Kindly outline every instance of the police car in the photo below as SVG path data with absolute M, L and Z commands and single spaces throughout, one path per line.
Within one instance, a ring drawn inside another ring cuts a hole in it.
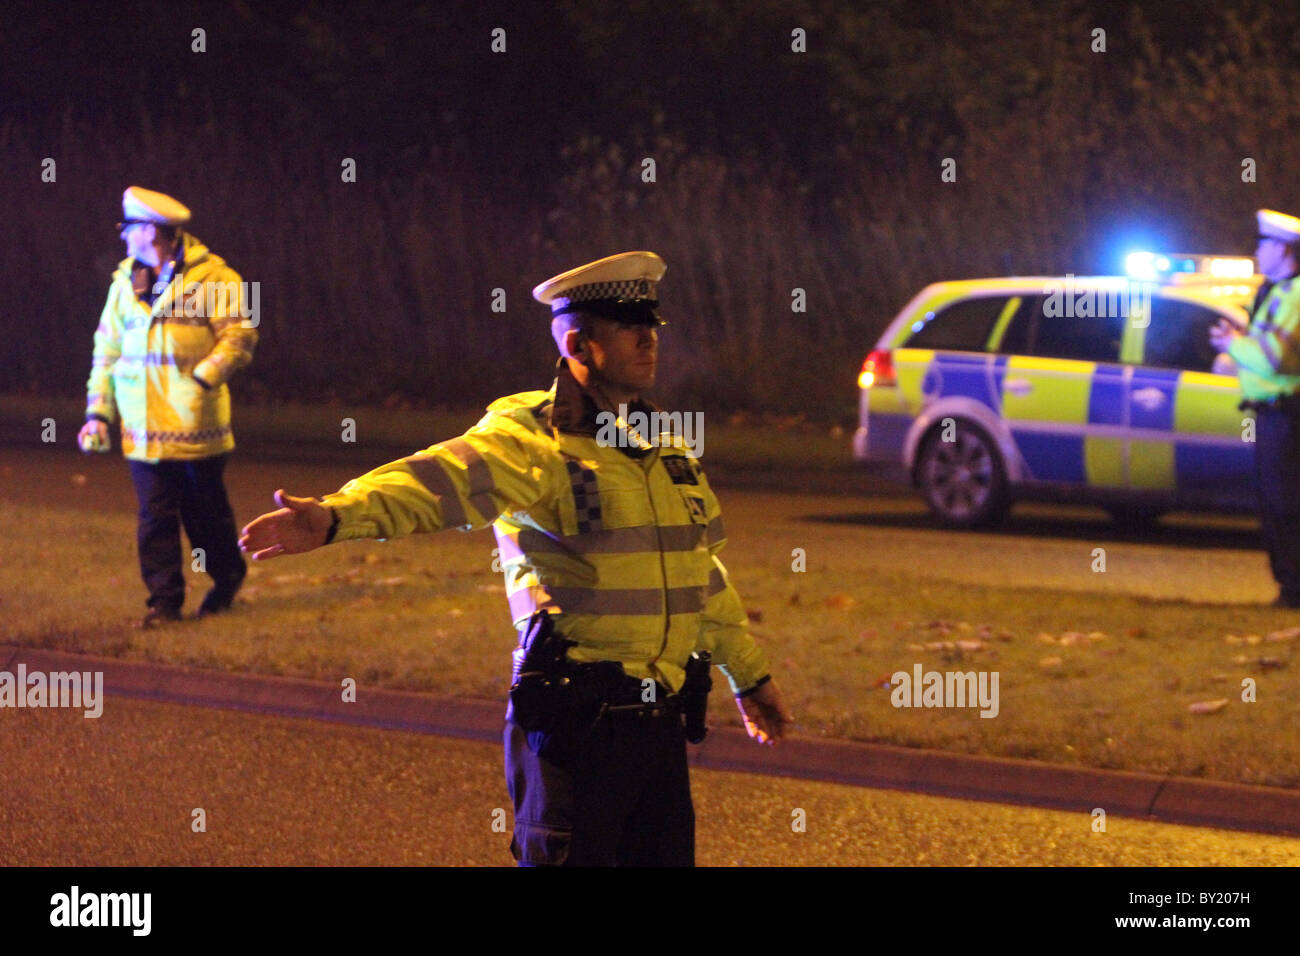
M 1209 345 L 1208 328 L 1224 317 L 1244 327 L 1261 280 L 1251 258 L 1138 253 L 1129 257 L 1127 277 L 1018 277 L 942 282 L 927 286 L 904 307 L 866 357 L 859 376 L 860 423 L 853 440 L 855 458 L 919 488 L 931 510 L 947 524 L 967 527 L 995 522 L 1020 498 L 1081 501 L 1103 505 L 1120 522 L 1140 527 L 1170 509 L 1247 510 L 1254 507 L 1253 420 L 1238 408 L 1241 396 L 1232 362 Z

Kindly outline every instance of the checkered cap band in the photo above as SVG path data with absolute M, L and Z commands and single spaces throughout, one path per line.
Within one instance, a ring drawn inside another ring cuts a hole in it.
M 557 311 L 573 304 L 600 299 L 625 300 L 630 301 L 655 300 L 657 283 L 644 278 L 639 279 L 594 283 L 576 286 L 566 291 L 564 296 L 556 296 L 552 301 L 552 308 Z

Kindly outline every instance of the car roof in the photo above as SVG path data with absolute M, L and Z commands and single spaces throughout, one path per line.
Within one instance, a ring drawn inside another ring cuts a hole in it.
M 930 293 L 945 292 L 962 296 L 1033 293 L 1038 294 L 1067 293 L 1071 290 L 1107 289 L 1138 286 L 1151 294 L 1197 301 L 1249 305 L 1264 277 L 1258 274 L 1243 278 L 1221 279 L 1198 274 L 1165 282 L 1134 280 L 1124 276 L 1015 276 L 942 281 L 927 285 L 920 295 L 928 298 Z
M 937 309 L 962 299 L 999 295 L 1070 295 L 1080 292 L 1140 287 L 1143 294 L 1193 303 L 1236 312 L 1249 318 L 1249 308 L 1264 276 L 1257 274 L 1243 278 L 1225 279 L 1199 274 L 1188 274 L 1169 281 L 1135 280 L 1125 276 L 1012 276 L 940 281 L 927 285 L 908 302 L 882 332 L 876 347 L 889 348 L 902 326 L 910 325 L 919 309 L 932 303 L 932 308 Z

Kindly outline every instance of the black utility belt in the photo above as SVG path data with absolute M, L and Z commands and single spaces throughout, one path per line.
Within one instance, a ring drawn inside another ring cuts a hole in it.
M 585 681 L 591 680 L 592 696 L 597 697 L 601 715 L 655 717 L 679 715 L 684 712 L 682 695 L 670 691 L 663 685 L 648 678 L 643 679 L 621 673 L 615 678 L 595 676 L 603 674 L 608 676 L 616 669 L 621 669 L 622 665 L 610 660 L 590 663 L 569 663 L 562 673 L 562 679 L 566 676 L 581 688 Z

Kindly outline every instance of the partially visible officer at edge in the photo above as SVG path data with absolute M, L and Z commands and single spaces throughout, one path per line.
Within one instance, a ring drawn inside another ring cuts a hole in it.
M 1210 340 L 1218 351 L 1227 353 L 1236 364 L 1244 400 L 1240 408 L 1256 411 L 1255 453 L 1259 514 L 1272 572 L 1280 587 L 1275 606 L 1300 607 L 1300 281 L 1300 219 L 1273 210 L 1258 210 L 1257 262 L 1266 282 L 1259 292 L 1250 327 L 1243 332 L 1224 319 L 1210 330 Z
M 199 617 L 229 609 L 247 571 L 238 547 L 236 527 L 221 475 L 233 444 L 227 379 L 250 361 L 258 333 L 244 322 L 241 277 L 185 230 L 191 211 L 171 196 L 132 186 L 123 195 L 123 220 L 117 227 L 129 254 L 116 269 L 95 336 L 85 424 L 77 437 L 82 450 L 106 452 L 111 448 L 109 428 L 120 416 L 122 451 L 129 465 L 138 501 L 137 541 L 141 573 L 149 593 L 144 628 L 180 619 L 185 592 L 180 535 L 182 522 L 192 546 L 203 550 L 203 565 L 214 582 L 198 609 Z
M 597 441 L 598 417 L 625 403 L 634 410 L 654 411 L 640 396 L 655 381 L 658 331 L 656 287 L 666 268 L 654 252 L 632 252 L 605 258 L 554 277 L 533 290 L 536 299 L 552 306 L 552 333 L 562 355 L 551 390 L 518 393 L 492 402 L 486 415 L 464 435 L 376 469 L 318 501 L 275 492 L 280 508 L 247 525 L 239 545 L 256 560 L 307 551 L 333 541 L 495 525 L 512 619 L 521 636 L 505 733 L 507 781 L 516 812 L 512 853 L 522 865 L 694 865 L 694 825 L 682 712 L 708 685 L 682 693 L 689 674 L 700 675 L 698 651 L 710 652 L 727 675 L 749 734 L 761 743 L 776 743 L 792 719 L 749 630 L 745 609 L 717 555 L 725 541 L 719 505 L 701 469 L 680 440 L 648 441 L 617 421 L 626 442 Z M 554 690 L 558 712 L 523 697 L 521 687 Z

